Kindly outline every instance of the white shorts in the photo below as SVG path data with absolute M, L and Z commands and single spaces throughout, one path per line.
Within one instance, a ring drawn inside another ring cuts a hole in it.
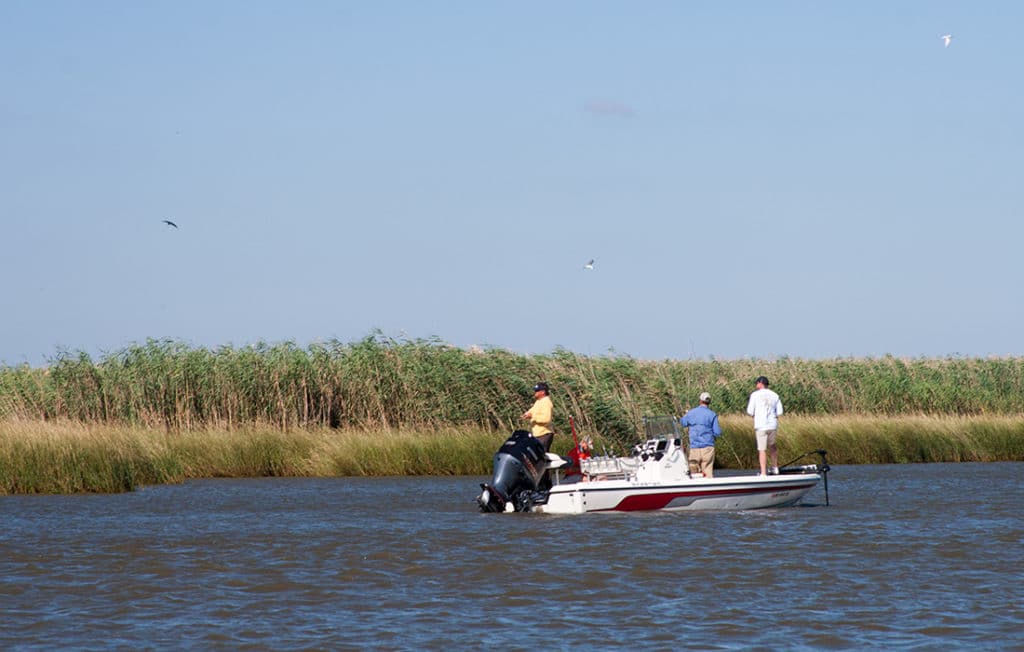
M 771 430 L 756 430 L 757 451 L 764 451 L 775 447 L 777 430 L 773 429 Z

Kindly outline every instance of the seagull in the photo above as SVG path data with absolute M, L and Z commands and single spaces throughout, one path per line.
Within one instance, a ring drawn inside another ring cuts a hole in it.
M 595 261 L 594 259 L 590 259 L 589 262 L 584 265 L 584 269 L 589 270 L 593 270 Z
M 944 43 L 944 47 L 948 48 L 950 45 L 952 38 L 952 34 L 946 34 L 939 37 L 942 39 Z
M 162 222 L 176 229 L 180 227 L 176 224 L 172 221 L 165 219 Z

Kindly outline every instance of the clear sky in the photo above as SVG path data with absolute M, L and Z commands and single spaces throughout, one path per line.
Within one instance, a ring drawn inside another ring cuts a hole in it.
M 657 2 L 117 1 L 5 0 L 0 3 L 0 257 L 0 362 L 41 364 L 64 350 L 103 353 L 154 337 L 211 347 L 280 341 L 357 340 L 372 332 L 541 354 L 559 347 L 594 356 L 613 352 L 644 358 L 1024 355 L 1021 251 L 1024 240 L 1024 2 Z

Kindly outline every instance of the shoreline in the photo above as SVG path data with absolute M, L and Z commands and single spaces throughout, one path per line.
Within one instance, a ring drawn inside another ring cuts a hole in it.
M 273 426 L 218 430 L 180 431 L 140 427 L 7 419 L 0 422 L 0 494 L 62 494 L 131 491 L 141 485 L 177 483 L 198 478 L 490 475 L 493 455 L 509 433 L 473 428 L 362 430 L 278 430 Z M 831 464 L 884 464 L 891 463 L 1024 461 L 1024 416 L 878 415 L 851 414 L 827 416 L 785 415 L 780 425 L 779 457 L 782 464 L 814 449 L 827 449 Z M 716 445 L 716 467 L 723 469 L 756 469 L 757 457 L 749 416 L 729 414 L 720 416 L 723 432 Z M 557 434 L 551 451 L 562 455 L 573 446 L 571 434 Z M 622 445 L 594 434 L 596 450 L 611 449 L 623 455 Z

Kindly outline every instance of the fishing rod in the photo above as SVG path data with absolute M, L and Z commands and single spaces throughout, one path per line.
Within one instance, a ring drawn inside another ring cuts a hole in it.
M 784 464 L 779 470 L 779 474 L 793 474 L 809 472 L 820 472 L 822 476 L 826 501 L 826 506 L 829 506 L 828 481 L 828 472 L 831 470 L 827 460 L 827 452 L 823 449 L 816 449 L 803 454 Z M 791 464 L 811 455 L 818 455 L 821 460 L 821 464 L 804 465 L 797 467 L 788 468 Z

